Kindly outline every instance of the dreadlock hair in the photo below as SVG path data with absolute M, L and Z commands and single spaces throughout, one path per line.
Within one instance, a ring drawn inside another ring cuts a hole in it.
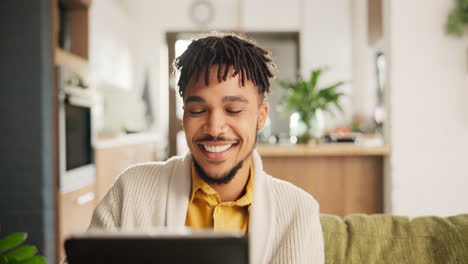
M 211 66 L 218 65 L 217 76 L 218 82 L 226 81 L 227 79 L 230 67 L 232 66 L 234 70 L 233 77 L 240 73 L 241 85 L 245 86 L 246 80 L 250 80 L 258 88 L 258 92 L 263 99 L 265 93 L 270 93 L 270 84 L 269 79 L 274 77 L 273 72 L 275 66 L 272 61 L 270 52 L 258 46 L 253 42 L 237 35 L 231 34 L 226 34 L 212 33 L 212 34 L 193 40 L 184 53 L 179 57 L 174 60 L 173 67 L 174 71 L 180 70 L 180 78 L 178 82 L 180 96 L 184 97 L 187 85 L 194 77 L 196 82 L 198 81 L 202 72 L 204 73 L 205 83 L 208 87 Z

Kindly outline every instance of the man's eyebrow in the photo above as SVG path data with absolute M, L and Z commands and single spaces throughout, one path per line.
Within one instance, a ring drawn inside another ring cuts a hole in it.
M 225 96 L 222 101 L 224 102 L 222 103 L 229 102 L 235 102 L 248 103 L 248 101 L 245 97 L 241 96 Z
M 206 100 L 199 96 L 189 96 L 185 99 L 185 103 L 194 102 L 199 102 L 203 103 L 207 101 Z

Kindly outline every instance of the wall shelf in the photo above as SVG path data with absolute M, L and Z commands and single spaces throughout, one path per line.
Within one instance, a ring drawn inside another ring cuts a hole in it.
M 88 8 L 91 6 L 92 0 L 59 0 L 60 2 L 69 8 Z
M 60 66 L 79 74 L 83 76 L 89 76 L 90 73 L 89 64 L 87 60 L 81 57 L 71 53 L 59 48 L 55 48 L 55 55 L 54 62 L 55 66 Z

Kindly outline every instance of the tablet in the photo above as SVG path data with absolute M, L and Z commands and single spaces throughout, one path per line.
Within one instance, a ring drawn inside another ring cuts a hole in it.
M 67 258 L 69 264 L 101 264 L 105 263 L 120 264 L 131 264 L 136 263 L 140 264 L 167 263 L 191 263 L 216 264 L 220 263 L 227 264 L 248 264 L 248 240 L 247 236 L 231 233 L 204 232 L 188 233 L 171 233 L 166 232 L 149 234 L 137 233 L 87 233 L 70 237 L 65 242 L 65 247 Z

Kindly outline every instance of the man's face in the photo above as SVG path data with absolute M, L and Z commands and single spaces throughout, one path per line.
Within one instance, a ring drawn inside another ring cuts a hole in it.
M 212 66 L 210 73 L 209 86 L 205 85 L 204 72 L 200 76 L 198 82 L 193 81 L 188 84 L 185 92 L 183 124 L 189 148 L 195 160 L 210 179 L 217 180 L 222 179 L 241 162 L 248 159 L 253 148 L 254 148 L 257 131 L 263 128 L 268 112 L 268 105 L 261 101 L 257 89 L 251 81 L 245 81 L 245 87 L 241 85 L 239 74 L 220 83 L 217 79 L 217 66 Z M 227 76 L 232 76 L 232 72 Z

